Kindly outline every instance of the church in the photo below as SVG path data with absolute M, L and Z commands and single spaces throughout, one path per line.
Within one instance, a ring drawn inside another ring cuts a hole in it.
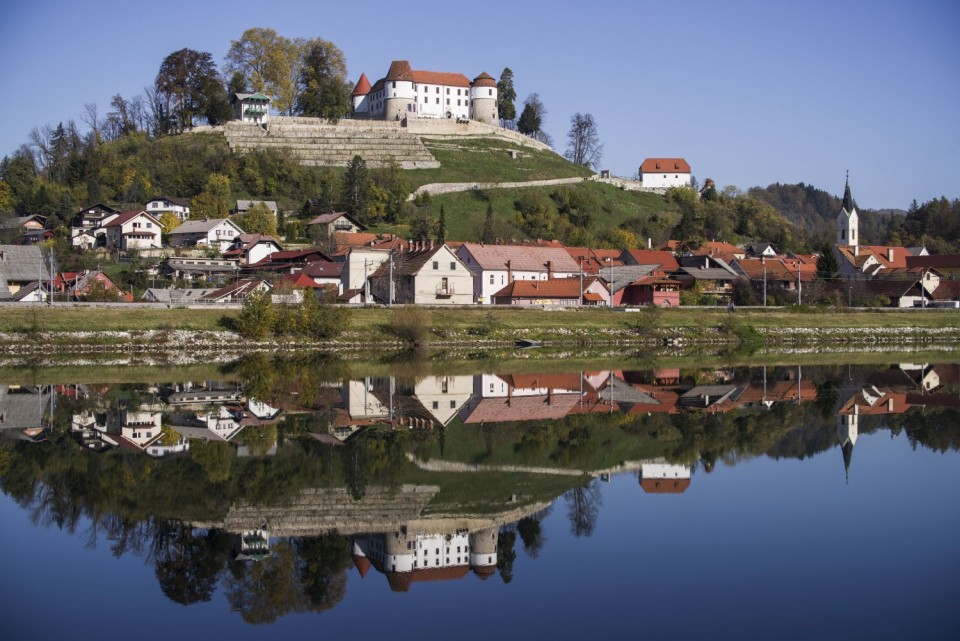
M 473 120 L 489 124 L 498 124 L 497 97 L 497 81 L 485 71 L 471 81 L 463 74 L 457 73 L 413 70 L 407 60 L 392 61 L 386 76 L 371 85 L 365 73 L 361 75 L 352 93 L 352 117 L 387 120 L 401 120 L 407 118 L 446 118 L 460 121 Z

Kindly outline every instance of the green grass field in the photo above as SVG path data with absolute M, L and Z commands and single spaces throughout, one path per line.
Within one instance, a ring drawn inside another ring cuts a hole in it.
M 445 333 L 461 342 L 481 342 L 485 340 L 545 336 L 560 337 L 567 334 L 625 328 L 636 324 L 642 315 L 604 308 L 565 309 L 549 310 L 477 306 L 468 308 L 445 309 L 433 308 L 429 312 L 436 342 L 442 341 Z M 215 331 L 224 329 L 223 319 L 236 316 L 237 310 L 169 308 L 161 306 L 100 307 L 58 304 L 52 307 L 38 306 L 5 306 L 0 317 L 0 332 L 16 332 L 24 334 L 40 331 L 65 332 L 83 331 L 178 330 Z M 658 328 L 712 331 L 730 318 L 760 330 L 772 328 L 857 328 L 866 327 L 889 328 L 952 328 L 960 332 L 960 315 L 954 310 L 816 310 L 810 313 L 799 313 L 784 309 L 740 308 L 732 315 L 722 308 L 679 308 L 660 311 L 655 322 Z M 357 338 L 383 337 L 380 328 L 394 311 L 380 306 L 352 309 L 348 330 Z

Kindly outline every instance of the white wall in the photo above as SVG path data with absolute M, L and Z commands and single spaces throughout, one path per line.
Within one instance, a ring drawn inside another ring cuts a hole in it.
M 682 187 L 690 186 L 691 182 L 691 173 L 661 172 L 659 173 L 642 173 L 641 180 L 644 188 L 659 188 Z

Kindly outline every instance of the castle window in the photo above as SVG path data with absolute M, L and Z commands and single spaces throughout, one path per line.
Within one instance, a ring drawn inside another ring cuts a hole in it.
M 440 103 L 440 99 L 438 96 L 436 99 L 436 104 L 439 104 Z
M 446 100 L 446 105 L 450 106 L 450 100 L 448 97 Z
M 461 105 L 461 101 L 459 98 L 457 101 L 457 105 L 459 106 Z
M 424 103 L 427 103 L 428 102 L 428 98 L 425 94 L 424 99 Z
M 396 88 L 396 81 L 392 81 L 392 88 Z
M 448 88 L 450 87 L 446 88 L 446 94 L 449 95 L 450 93 L 450 88 Z
M 436 87 L 436 93 L 440 94 L 440 88 L 438 87 Z
M 491 96 L 492 96 L 492 89 L 488 89 L 488 95 Z

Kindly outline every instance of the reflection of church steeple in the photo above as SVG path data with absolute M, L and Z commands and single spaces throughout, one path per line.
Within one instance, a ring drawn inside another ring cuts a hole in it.
M 844 464 L 846 481 L 849 482 L 849 472 L 852 456 L 852 452 L 858 436 L 858 432 L 859 414 L 855 405 L 854 413 L 842 415 L 838 417 L 837 437 L 841 447 Z

